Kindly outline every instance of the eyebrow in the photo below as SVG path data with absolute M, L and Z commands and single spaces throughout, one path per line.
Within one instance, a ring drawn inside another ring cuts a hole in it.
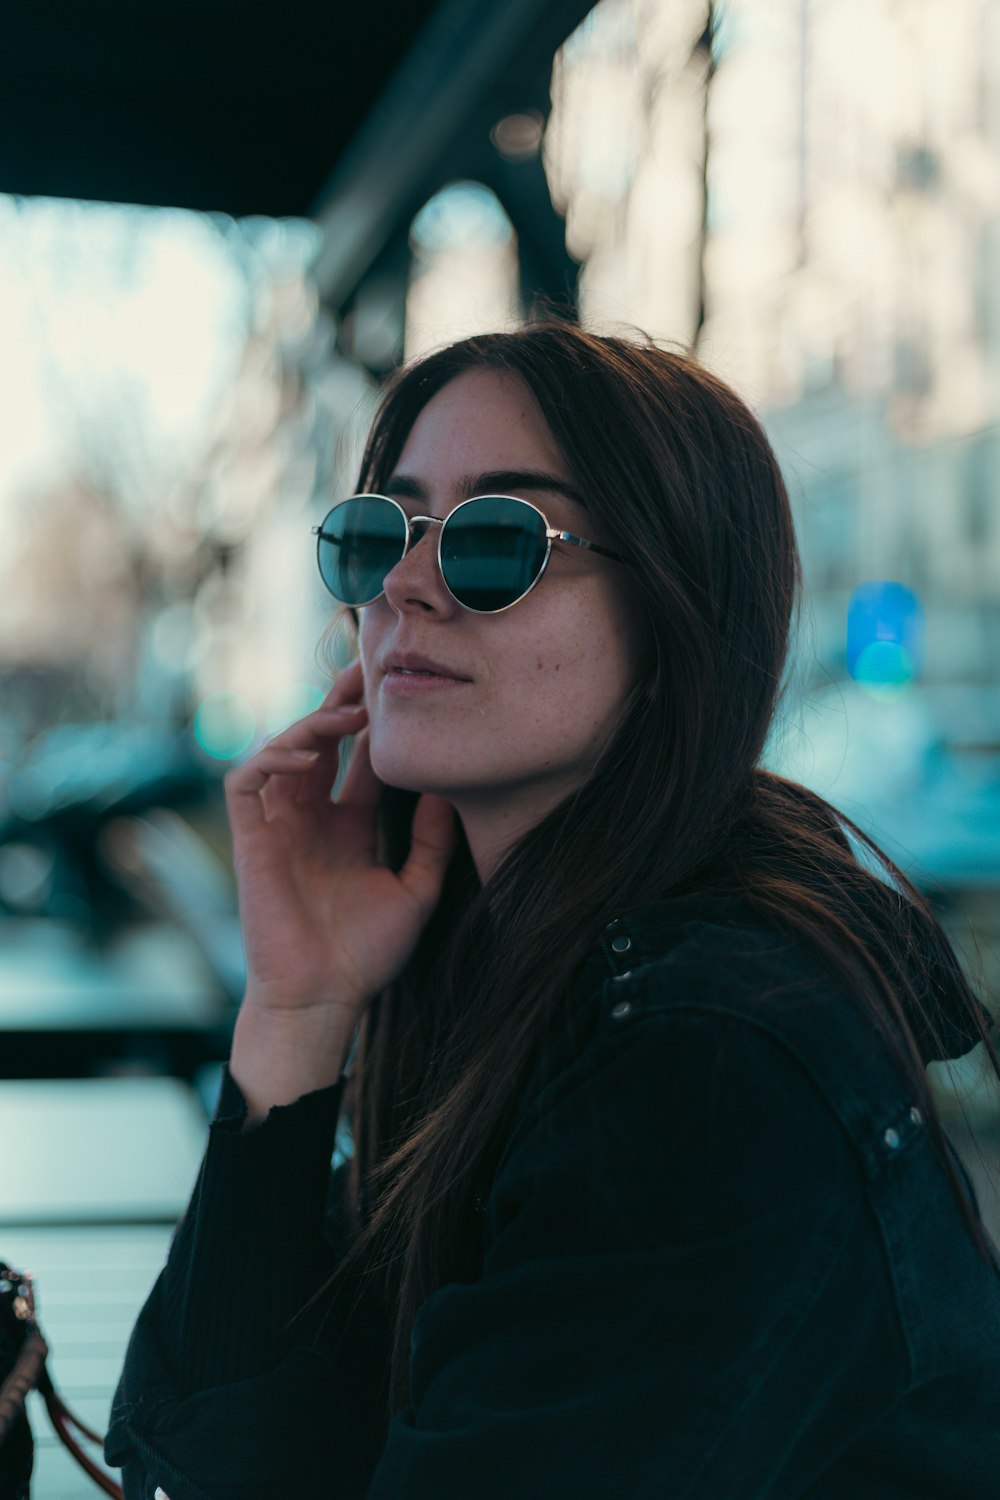
M 496 470 L 465 476 L 456 484 L 456 492 L 464 498 L 486 494 L 508 493 L 513 490 L 557 493 L 586 510 L 587 506 L 582 494 L 569 482 L 555 475 L 539 470 Z M 394 497 L 423 501 L 427 499 L 427 487 L 416 477 L 396 473 L 384 484 L 385 492 Z

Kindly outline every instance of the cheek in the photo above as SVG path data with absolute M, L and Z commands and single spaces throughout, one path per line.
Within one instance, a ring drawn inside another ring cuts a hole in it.
M 582 607 L 574 611 L 573 621 L 563 620 L 549 632 L 541 632 L 534 636 L 539 648 L 533 653 L 537 669 L 552 681 L 569 678 L 589 680 L 596 687 L 600 684 L 631 682 L 636 653 L 634 624 L 624 604 L 610 598 L 603 591 L 582 602 Z
M 549 645 L 540 631 L 522 651 L 508 654 L 502 666 L 502 697 L 506 706 L 515 706 L 519 715 L 535 722 L 553 722 L 569 731 L 571 722 L 579 727 L 584 720 L 588 730 L 601 727 L 616 710 L 629 691 L 634 674 L 627 638 L 609 623 L 598 626 L 592 617 L 573 630 L 562 629 Z

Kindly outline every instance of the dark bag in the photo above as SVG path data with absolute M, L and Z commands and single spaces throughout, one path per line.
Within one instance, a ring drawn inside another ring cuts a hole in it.
M 105 1493 L 123 1500 L 122 1488 L 84 1452 L 69 1430 L 71 1426 L 93 1442 L 102 1445 L 103 1439 L 74 1417 L 55 1390 L 46 1367 L 48 1348 L 35 1317 L 34 1291 L 31 1276 L 18 1272 L 0 1260 L 0 1500 L 29 1500 L 34 1454 L 32 1436 L 25 1404 L 28 1392 L 36 1388 L 42 1396 L 59 1439 Z

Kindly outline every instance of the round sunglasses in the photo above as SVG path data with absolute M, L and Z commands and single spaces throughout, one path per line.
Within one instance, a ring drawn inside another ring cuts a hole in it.
M 597 544 L 549 526 L 546 516 L 532 503 L 512 496 L 490 495 L 472 497 L 456 506 L 444 520 L 428 516 L 409 517 L 396 500 L 375 494 L 361 494 L 343 501 L 331 509 L 321 525 L 310 529 L 317 537 L 317 560 L 322 580 L 331 594 L 341 602 L 357 607 L 372 603 L 383 594 L 386 574 L 404 557 L 412 544 L 413 528 L 421 523 L 438 527 L 438 559 L 441 575 L 451 596 L 466 609 L 481 613 L 498 613 L 510 608 L 531 592 L 546 570 L 553 541 L 564 541 L 621 562 L 626 560 L 619 554 Z

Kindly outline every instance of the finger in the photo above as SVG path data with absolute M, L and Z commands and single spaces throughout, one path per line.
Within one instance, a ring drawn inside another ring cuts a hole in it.
M 276 748 L 268 746 L 242 765 L 229 772 L 224 779 L 224 789 L 228 812 L 234 834 L 248 832 L 270 821 L 262 794 L 266 789 L 271 796 L 280 783 L 296 785 L 301 777 L 314 765 L 319 752 Z
M 364 855 L 374 861 L 377 846 L 378 808 L 384 787 L 372 768 L 368 751 L 368 731 L 366 726 L 356 737 L 349 767 L 335 801 L 327 801 L 327 807 L 332 810 L 339 830 L 337 839 L 349 844 L 357 856 Z
M 339 741 L 347 734 L 354 733 L 367 716 L 363 703 L 331 703 L 331 699 L 348 695 L 357 698 L 363 686 L 359 661 L 342 672 L 323 706 L 272 738 L 254 754 L 226 775 L 224 785 L 228 814 L 235 836 L 270 822 L 270 810 L 277 805 L 297 800 L 304 780 L 308 783 L 310 797 L 327 799 L 339 769 Z M 318 752 L 315 760 L 302 760 L 294 752 Z
M 375 773 L 370 758 L 370 739 L 367 725 L 356 735 L 352 757 L 337 800 L 337 807 L 343 809 L 356 807 L 370 813 L 376 808 L 381 798 L 384 784 Z
M 339 741 L 365 721 L 365 711 L 359 706 L 346 706 L 338 710 L 301 720 L 270 740 L 227 774 L 224 783 L 227 794 L 241 797 L 259 795 L 267 785 L 272 795 L 294 790 L 303 772 L 315 766 L 321 767 L 320 780 L 326 779 L 328 791 L 339 769 Z M 312 758 L 302 758 L 308 753 Z
M 318 758 L 300 779 L 295 794 L 295 801 L 300 804 L 312 801 L 323 804 L 328 803 L 341 765 L 340 747 L 343 737 L 359 735 L 367 725 L 367 712 L 363 705 L 347 705 L 337 710 L 318 710 L 316 721 L 312 728 L 312 745 L 320 751 Z
M 415 899 L 425 916 L 429 916 L 438 902 L 448 864 L 458 842 L 456 815 L 450 802 L 442 796 L 424 793 L 419 799 L 413 816 L 410 853 L 399 874 L 399 880 Z
M 303 801 L 303 785 L 307 794 L 318 799 L 322 795 L 328 796 L 339 770 L 340 758 L 339 754 L 340 742 L 345 736 L 355 733 L 366 721 L 366 711 L 362 705 L 354 704 L 328 710 L 319 710 L 292 725 L 266 743 L 246 764 L 259 765 L 261 755 L 308 751 L 317 753 L 311 774 L 305 778 L 285 776 L 276 771 L 268 782 L 268 796 L 276 801 Z
M 367 722 L 367 710 L 364 704 L 356 703 L 327 708 L 321 707 L 302 719 L 295 722 L 267 741 L 267 745 L 291 749 L 296 748 L 323 749 L 325 745 L 319 741 L 354 733 Z
M 260 749 L 272 746 L 283 748 L 323 748 L 316 743 L 317 736 L 342 735 L 353 732 L 358 725 L 364 723 L 367 710 L 362 702 L 335 705 L 322 705 L 307 715 L 291 723 L 277 734 L 269 738 Z

